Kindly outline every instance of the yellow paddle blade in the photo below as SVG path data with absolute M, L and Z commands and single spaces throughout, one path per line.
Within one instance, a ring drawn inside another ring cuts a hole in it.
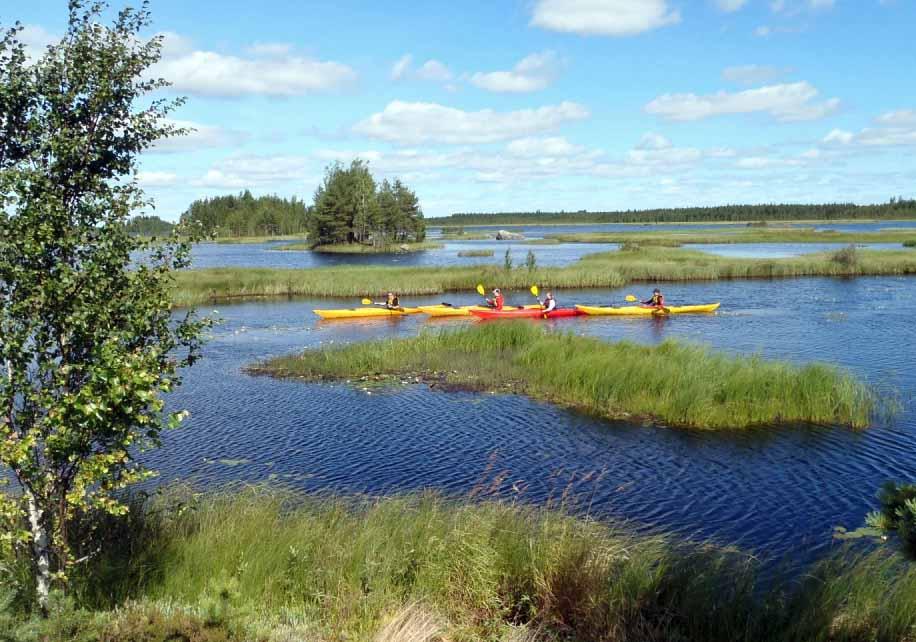
M 372 304 L 372 301 L 371 300 L 367 298 L 363 298 L 360 302 L 364 305 L 368 305 Z
M 530 290 L 533 295 L 533 296 L 538 297 L 539 295 L 539 290 L 537 285 L 531 285 Z
M 476 287 L 477 292 L 482 296 L 485 295 L 485 290 L 482 284 L 478 284 Z
M 630 294 L 628 295 L 626 295 L 625 300 L 628 302 L 633 302 L 637 301 L 637 299 L 634 295 Z

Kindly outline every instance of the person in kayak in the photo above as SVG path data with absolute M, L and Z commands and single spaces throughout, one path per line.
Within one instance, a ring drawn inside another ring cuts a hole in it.
M 556 300 L 553 295 L 552 292 L 548 291 L 545 296 L 543 301 L 539 300 L 539 304 L 540 303 L 544 312 L 547 313 L 551 312 L 556 309 L 557 305 Z
M 499 288 L 495 288 L 493 291 L 493 299 L 486 299 L 487 304 L 488 306 L 497 310 L 502 310 L 504 303 L 504 298 Z
M 642 301 L 643 305 L 649 305 L 657 308 L 661 308 L 665 307 L 664 296 L 658 288 L 653 290 L 652 297 L 648 300 L 643 302 Z
M 396 309 L 400 309 L 399 298 L 397 294 L 392 292 L 388 292 L 385 304 L 384 304 L 387 309 L 391 310 Z

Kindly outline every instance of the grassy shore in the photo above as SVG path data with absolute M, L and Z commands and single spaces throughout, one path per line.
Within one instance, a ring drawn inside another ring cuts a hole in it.
M 474 290 L 477 283 L 517 290 L 527 289 L 533 282 L 546 287 L 573 289 L 621 287 L 632 281 L 651 282 L 814 276 L 843 276 L 916 274 L 916 255 L 911 250 L 857 251 L 853 254 L 854 261 L 838 260 L 835 253 L 821 253 L 782 259 L 746 259 L 723 257 L 690 250 L 644 247 L 637 250 L 592 254 L 566 267 L 542 267 L 529 271 L 523 267 L 509 271 L 497 265 L 449 267 L 414 267 L 350 266 L 310 269 L 222 268 L 179 271 L 175 276 L 174 303 L 179 306 L 238 299 L 303 296 L 338 297 L 361 297 L 367 294 L 395 290 L 403 296 Z
M 916 241 L 916 230 L 908 229 L 885 230 L 874 232 L 842 232 L 829 230 L 819 231 L 812 228 L 780 227 L 747 227 L 739 228 L 731 227 L 717 230 L 642 232 L 593 232 L 558 234 L 552 234 L 548 237 L 563 242 L 602 243 L 627 243 L 643 245 L 657 245 L 671 247 L 689 244 L 775 243 L 905 243 L 909 241 Z
M 519 393 L 612 419 L 649 419 L 662 424 L 709 429 L 737 429 L 766 424 L 813 423 L 867 427 L 875 403 L 870 390 L 847 374 L 827 365 L 798 366 L 756 357 L 727 356 L 702 347 L 669 341 L 653 348 L 628 342 L 609 343 L 596 339 L 549 331 L 524 322 L 484 324 L 451 332 L 428 332 L 413 338 L 374 341 L 280 357 L 253 367 L 251 372 L 312 380 L 348 380 L 363 377 L 416 378 L 436 386 Z
M 392 244 L 381 246 L 368 245 L 355 243 L 334 245 L 321 245 L 313 247 L 306 243 L 295 243 L 282 246 L 276 249 L 295 251 L 309 250 L 321 253 L 344 254 L 392 254 L 416 252 L 441 248 L 442 244 L 430 242 Z
M 463 257 L 490 257 L 494 255 L 494 250 L 464 250 L 458 252 L 456 256 Z
M 304 497 L 262 486 L 205 495 L 173 492 L 96 532 L 99 553 L 75 569 L 71 592 L 81 608 L 56 602 L 49 621 L 23 622 L 22 616 L 3 614 L 2 639 L 233 642 L 342 641 L 412 642 L 461 641 L 550 642 L 558 640 L 752 642 L 866 641 L 908 641 L 916 624 L 916 569 L 883 550 L 860 556 L 842 552 L 800 574 L 798 580 L 761 585 L 756 558 L 725 548 L 680 541 L 663 535 L 635 535 L 627 530 L 572 517 L 560 508 L 537 508 L 518 503 L 448 499 L 432 493 L 374 499 Z
M 302 234 L 288 235 L 259 236 L 243 237 L 230 237 L 216 238 L 213 242 L 220 244 L 255 244 L 271 242 L 290 241 L 305 241 L 307 238 L 307 234 L 303 233 Z

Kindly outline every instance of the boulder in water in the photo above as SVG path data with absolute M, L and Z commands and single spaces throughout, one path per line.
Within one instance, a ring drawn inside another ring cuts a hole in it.
M 499 230 L 496 235 L 496 240 L 524 240 L 525 236 L 521 233 L 517 233 L 504 230 Z

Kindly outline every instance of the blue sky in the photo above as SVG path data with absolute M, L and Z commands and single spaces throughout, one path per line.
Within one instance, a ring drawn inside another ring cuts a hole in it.
M 401 177 L 418 192 L 427 217 L 461 211 L 598 210 L 747 203 L 848 201 L 877 203 L 897 195 L 916 196 L 916 46 L 913 42 L 916 8 L 911 0 L 510 0 L 481 2 L 221 1 L 152 0 L 155 33 L 164 34 L 163 60 L 155 71 L 175 83 L 171 92 L 189 98 L 173 118 L 197 129 L 190 137 L 169 141 L 144 155 L 140 180 L 158 203 L 157 214 L 174 221 L 194 198 L 249 190 L 310 199 L 330 161 L 366 158 L 378 177 Z M 0 21 L 25 23 L 24 39 L 36 48 L 64 31 L 66 1 L 3 2 Z

